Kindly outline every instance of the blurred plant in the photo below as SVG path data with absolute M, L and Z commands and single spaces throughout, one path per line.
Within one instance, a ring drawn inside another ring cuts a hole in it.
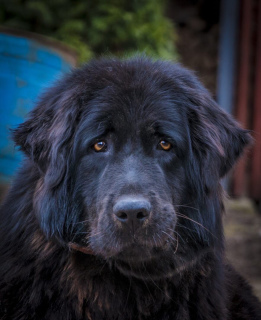
M 169 20 L 164 16 L 165 5 L 165 1 L 159 0 L 49 0 L 1 0 L 0 9 L 0 23 L 5 26 L 17 28 L 39 33 L 58 39 L 66 43 L 78 52 L 80 62 L 85 61 L 96 55 L 111 53 L 118 55 L 122 55 L 124 53 L 143 52 L 152 56 L 156 56 L 167 59 L 176 59 L 177 56 L 175 48 L 175 31 L 173 26 Z

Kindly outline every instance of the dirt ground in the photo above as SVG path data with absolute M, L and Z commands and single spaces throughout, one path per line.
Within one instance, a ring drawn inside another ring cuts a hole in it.
M 239 273 L 244 276 L 253 287 L 255 293 L 261 301 L 261 214 L 257 213 L 253 204 L 247 199 L 242 199 L 240 200 L 228 200 L 226 203 L 226 214 L 224 217 L 224 224 L 226 241 L 227 255 L 228 259 Z

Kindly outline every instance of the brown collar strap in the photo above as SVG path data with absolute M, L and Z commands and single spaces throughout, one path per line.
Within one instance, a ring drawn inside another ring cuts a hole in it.
M 68 245 L 70 249 L 82 252 L 82 253 L 90 255 L 95 255 L 92 249 L 88 247 L 81 246 L 75 243 L 71 242 Z

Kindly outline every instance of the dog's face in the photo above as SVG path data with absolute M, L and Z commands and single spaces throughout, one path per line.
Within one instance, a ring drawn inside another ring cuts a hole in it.
M 75 140 L 77 144 L 73 154 L 81 155 L 75 174 L 77 184 L 80 188 L 84 206 L 83 220 L 88 220 L 88 236 L 82 239 L 97 253 L 107 258 L 113 257 L 125 260 L 132 259 L 136 261 L 149 259 L 163 248 L 167 248 L 175 237 L 173 233 L 177 220 L 174 205 L 180 203 L 186 179 L 182 163 L 188 152 L 188 135 L 185 117 L 176 107 L 172 105 L 171 96 L 167 94 L 163 97 L 159 97 L 149 89 L 143 88 L 138 84 L 133 87 L 129 87 L 124 84 L 119 87 L 112 87 L 101 93 L 99 97 L 91 101 L 79 125 Z M 88 112 L 95 113 L 89 120 Z M 82 225 L 84 231 L 86 226 Z
M 167 261 L 174 268 L 175 261 L 193 257 L 199 250 L 220 244 L 222 236 L 219 179 L 229 170 L 250 139 L 247 133 L 216 105 L 207 92 L 190 72 L 176 65 L 139 59 L 127 61 L 102 60 L 75 71 L 47 93 L 32 114 L 30 119 L 16 130 L 15 139 L 37 168 L 39 176 L 34 196 L 34 207 L 41 228 L 48 237 L 54 236 L 65 244 L 74 243 L 109 261 L 114 261 L 123 273 L 137 275 L 140 265 L 146 264 L 149 271 L 150 262 L 158 261 L 165 265 Z

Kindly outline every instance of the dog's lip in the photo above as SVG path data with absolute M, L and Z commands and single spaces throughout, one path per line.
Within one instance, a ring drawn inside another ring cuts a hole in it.
M 72 248 L 72 250 L 81 252 L 85 254 L 91 255 L 95 255 L 94 251 L 89 247 L 87 246 L 82 246 L 76 243 L 72 242 L 71 241 L 68 245 L 71 250 Z

